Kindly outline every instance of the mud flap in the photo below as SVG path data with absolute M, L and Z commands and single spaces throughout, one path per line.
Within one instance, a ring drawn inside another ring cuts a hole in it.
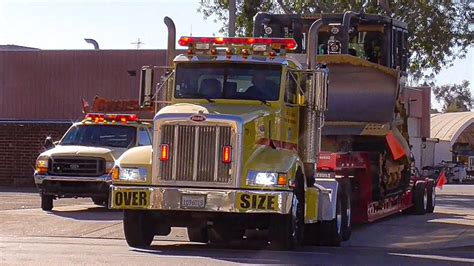
M 323 179 L 317 178 L 316 180 L 315 187 L 320 191 L 318 211 L 318 216 L 320 221 L 330 221 L 336 218 L 336 208 L 337 196 L 339 185 L 336 179 Z
M 318 207 L 320 191 L 315 187 L 308 187 L 307 189 L 306 187 L 305 200 L 306 204 L 304 205 L 306 206 L 304 220 L 305 224 L 309 224 L 318 222 Z

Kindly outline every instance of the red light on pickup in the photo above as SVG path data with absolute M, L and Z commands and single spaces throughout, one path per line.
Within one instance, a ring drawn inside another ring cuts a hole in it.
M 87 121 L 91 121 L 97 123 L 105 123 L 109 121 L 113 122 L 118 121 L 123 123 L 132 122 L 138 121 L 138 117 L 134 114 L 110 114 L 92 113 L 88 113 L 85 118 Z
M 231 163 L 231 155 L 232 147 L 230 146 L 223 146 L 222 153 L 222 162 L 225 163 Z
M 167 161 L 169 158 L 169 145 L 165 144 L 162 144 L 160 147 L 160 160 L 163 161 Z

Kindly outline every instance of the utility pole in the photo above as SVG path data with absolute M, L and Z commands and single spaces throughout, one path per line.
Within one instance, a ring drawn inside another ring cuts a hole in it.
M 137 41 L 138 42 L 134 42 L 130 43 L 136 45 L 137 49 L 141 48 L 140 47 L 140 45 L 146 44 L 142 42 L 141 41 L 139 37 Z
M 229 9 L 228 7 L 229 15 L 229 26 L 228 31 L 229 37 L 235 37 L 236 27 L 236 0 L 229 0 Z

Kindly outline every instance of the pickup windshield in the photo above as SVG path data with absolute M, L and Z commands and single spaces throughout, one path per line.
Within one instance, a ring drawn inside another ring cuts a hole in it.
M 210 99 L 242 99 L 253 100 L 274 101 L 278 100 L 279 96 L 281 73 L 281 66 L 277 65 L 258 64 L 226 63 L 185 63 L 177 65 L 176 76 L 176 86 L 174 96 L 175 98 Z
M 129 148 L 135 145 L 136 132 L 135 127 L 127 126 L 118 126 L 96 125 L 78 125 L 71 128 L 61 140 L 60 145 L 76 145 L 93 146 L 106 147 Z

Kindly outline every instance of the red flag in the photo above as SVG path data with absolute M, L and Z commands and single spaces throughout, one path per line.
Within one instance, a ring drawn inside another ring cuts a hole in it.
M 386 140 L 390 149 L 391 152 L 394 160 L 397 160 L 401 158 L 406 155 L 405 151 L 396 138 L 392 132 L 389 132 L 386 136 Z
M 89 104 L 83 97 L 81 100 L 82 106 L 82 110 L 84 114 L 87 114 L 89 109 Z
M 447 183 L 447 179 L 446 178 L 444 169 L 442 170 L 441 170 L 436 186 L 438 188 L 442 189 L 443 185 Z

